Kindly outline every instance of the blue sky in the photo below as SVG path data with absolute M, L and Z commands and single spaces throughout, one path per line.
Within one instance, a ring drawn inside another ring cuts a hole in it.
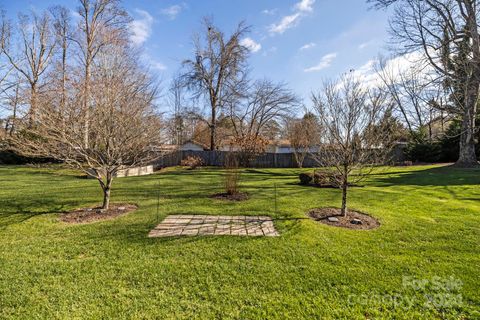
M 143 60 L 151 66 L 153 72 L 158 73 L 166 86 L 173 75 L 178 71 L 182 60 L 193 55 L 191 41 L 192 33 L 199 29 L 201 17 L 208 15 L 213 17 L 215 24 L 227 33 L 233 30 L 239 21 L 244 20 L 253 27 L 246 42 L 251 48 L 251 75 L 255 78 L 269 78 L 273 80 L 285 82 L 308 102 L 308 98 L 312 90 L 320 87 L 323 79 L 333 77 L 351 69 L 360 69 L 381 52 L 385 53 L 385 45 L 388 38 L 388 12 L 371 10 L 365 0 L 237 0 L 168 0 L 152 1 L 142 0 L 140 1 L 123 1 L 124 6 L 134 19 L 131 29 L 134 34 L 132 41 L 144 48 Z M 76 0 L 44 0 L 40 1 L 24 0 L 9 1 L 0 0 L 1 5 L 9 16 L 13 16 L 19 11 L 40 10 L 59 3 L 75 11 L 77 4 Z

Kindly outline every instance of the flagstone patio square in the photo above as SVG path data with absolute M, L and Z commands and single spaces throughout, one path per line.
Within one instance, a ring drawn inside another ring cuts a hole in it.
M 274 226 L 272 218 L 265 216 L 230 216 L 196 215 L 171 215 L 167 217 L 149 233 L 148 237 L 164 237 L 187 236 L 225 235 L 242 236 L 280 236 Z

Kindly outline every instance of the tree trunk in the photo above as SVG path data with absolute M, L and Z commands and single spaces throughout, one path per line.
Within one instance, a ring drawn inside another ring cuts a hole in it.
M 341 213 L 344 218 L 347 214 L 347 190 L 348 186 L 346 182 L 343 182 L 342 189 L 342 201 Z
M 32 128 L 36 119 L 37 107 L 37 91 L 36 84 L 32 83 L 31 86 L 30 108 L 29 113 L 29 119 L 28 119 L 30 128 L 31 126 Z
M 298 161 L 297 159 L 297 164 L 298 168 L 303 168 L 303 161 Z
M 66 117 L 65 113 L 66 107 L 66 88 L 67 76 L 66 72 L 67 72 L 66 68 L 67 48 L 67 44 L 66 37 L 63 38 L 62 51 L 62 87 L 60 113 L 62 121 L 62 132 L 64 136 L 66 129 L 66 121 L 65 117 Z
M 18 81 L 15 90 L 15 96 L 12 105 L 12 109 L 13 109 L 11 125 L 9 133 L 10 136 L 12 136 L 16 128 L 17 109 L 19 97 L 19 83 Z
M 347 201 L 348 181 L 348 169 L 346 165 L 344 167 L 342 186 L 342 203 L 341 212 L 342 216 L 346 217 L 347 213 Z
M 88 149 L 89 143 L 89 118 L 90 114 L 89 105 L 89 94 L 90 90 L 89 86 L 90 78 L 90 66 L 89 61 L 86 65 L 85 74 L 84 95 L 84 106 L 83 104 L 84 112 L 84 133 L 83 131 L 84 136 L 83 139 L 84 147 Z
M 113 175 L 109 172 L 107 172 L 106 175 L 106 182 L 103 182 L 101 178 L 99 178 L 99 181 L 103 191 L 103 200 L 102 209 L 104 210 L 108 210 L 109 208 L 110 201 L 111 187 L 113 179 Z
M 210 150 L 213 151 L 214 151 L 216 147 L 215 142 L 215 129 L 216 129 L 214 124 L 213 123 L 210 127 Z
M 459 157 L 455 165 L 459 167 L 472 167 L 478 165 L 475 152 L 475 120 L 477 100 L 477 95 L 472 95 L 467 99 L 462 121 L 459 150 Z
M 215 135 L 216 129 L 216 115 L 217 101 L 215 97 L 212 97 L 213 93 L 211 91 L 210 93 L 211 114 L 210 131 L 210 151 L 214 151 L 216 147 Z
M 467 15 L 466 22 L 467 31 L 470 37 L 472 52 L 473 63 L 466 64 L 473 69 L 467 71 L 474 76 L 466 82 L 468 91 L 465 97 L 465 107 L 462 122 L 462 130 L 460 138 L 460 143 L 459 158 L 456 163 L 456 166 L 463 167 L 472 167 L 478 165 L 475 152 L 475 130 L 476 132 L 475 118 L 477 114 L 477 105 L 479 97 L 480 87 L 480 70 L 479 66 L 480 56 L 480 36 L 478 30 L 478 14 L 476 10 L 477 1 L 458 1 L 459 5 L 464 7 Z
M 111 189 L 107 187 L 103 190 L 104 194 L 102 208 L 103 210 L 107 210 L 109 209 L 110 199 L 110 195 Z
M 294 149 L 294 152 L 293 152 L 295 160 L 296 163 L 298 168 L 303 168 L 303 164 L 305 157 L 305 155 L 298 153 L 300 152 Z

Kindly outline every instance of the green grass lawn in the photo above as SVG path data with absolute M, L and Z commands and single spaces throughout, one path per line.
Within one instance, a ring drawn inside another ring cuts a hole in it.
M 340 206 L 340 190 L 298 186 L 296 169 L 244 169 L 242 185 L 252 198 L 235 204 L 214 200 L 208 196 L 222 189 L 222 170 L 208 168 L 194 171 L 172 169 L 149 176 L 122 178 L 114 181 L 112 202 L 138 203 L 139 210 L 114 220 L 81 225 L 69 225 L 58 221 L 58 212 L 98 204 L 101 200 L 101 191 L 96 181 L 84 179 L 74 172 L 60 169 L 39 169 L 23 167 L 0 167 L 0 318 L 37 319 L 109 318 L 158 319 L 265 319 L 269 318 L 314 319 L 346 318 L 425 319 L 480 319 L 480 169 L 465 170 L 434 166 L 387 168 L 371 176 L 364 186 L 352 189 L 349 195 L 349 207 L 368 213 L 381 220 L 381 228 L 369 231 L 354 231 L 327 226 L 304 218 L 307 209 L 324 206 Z M 268 215 L 273 217 L 281 237 L 226 237 L 147 238 L 148 232 L 168 214 Z M 278 192 L 278 212 L 274 207 L 274 185 Z M 156 210 L 158 190 L 160 194 L 160 210 Z M 411 279 L 427 285 L 415 287 Z

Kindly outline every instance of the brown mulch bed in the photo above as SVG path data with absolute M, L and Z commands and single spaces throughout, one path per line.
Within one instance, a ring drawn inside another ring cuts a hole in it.
M 345 217 L 341 215 L 341 210 L 337 208 L 316 208 L 309 211 L 307 215 L 314 220 L 324 224 L 339 227 L 360 230 L 366 230 L 378 228 L 380 225 L 379 221 L 372 217 L 366 214 L 357 211 L 349 210 L 347 212 L 347 216 Z M 352 223 L 352 219 L 357 219 L 361 221 L 361 224 L 356 224 Z M 329 221 L 329 217 L 334 217 L 338 219 L 338 222 L 333 221 Z
M 234 194 L 225 193 L 221 193 L 213 194 L 211 197 L 211 198 L 219 200 L 238 201 L 242 201 L 247 200 L 249 199 L 248 194 L 243 192 L 239 192 Z
M 64 213 L 60 215 L 60 220 L 67 223 L 77 224 L 94 222 L 98 221 L 114 219 L 115 218 L 126 214 L 136 210 L 138 208 L 136 205 L 128 204 L 111 204 L 109 209 L 105 211 L 98 207 L 94 208 L 83 208 L 75 210 L 71 212 Z

